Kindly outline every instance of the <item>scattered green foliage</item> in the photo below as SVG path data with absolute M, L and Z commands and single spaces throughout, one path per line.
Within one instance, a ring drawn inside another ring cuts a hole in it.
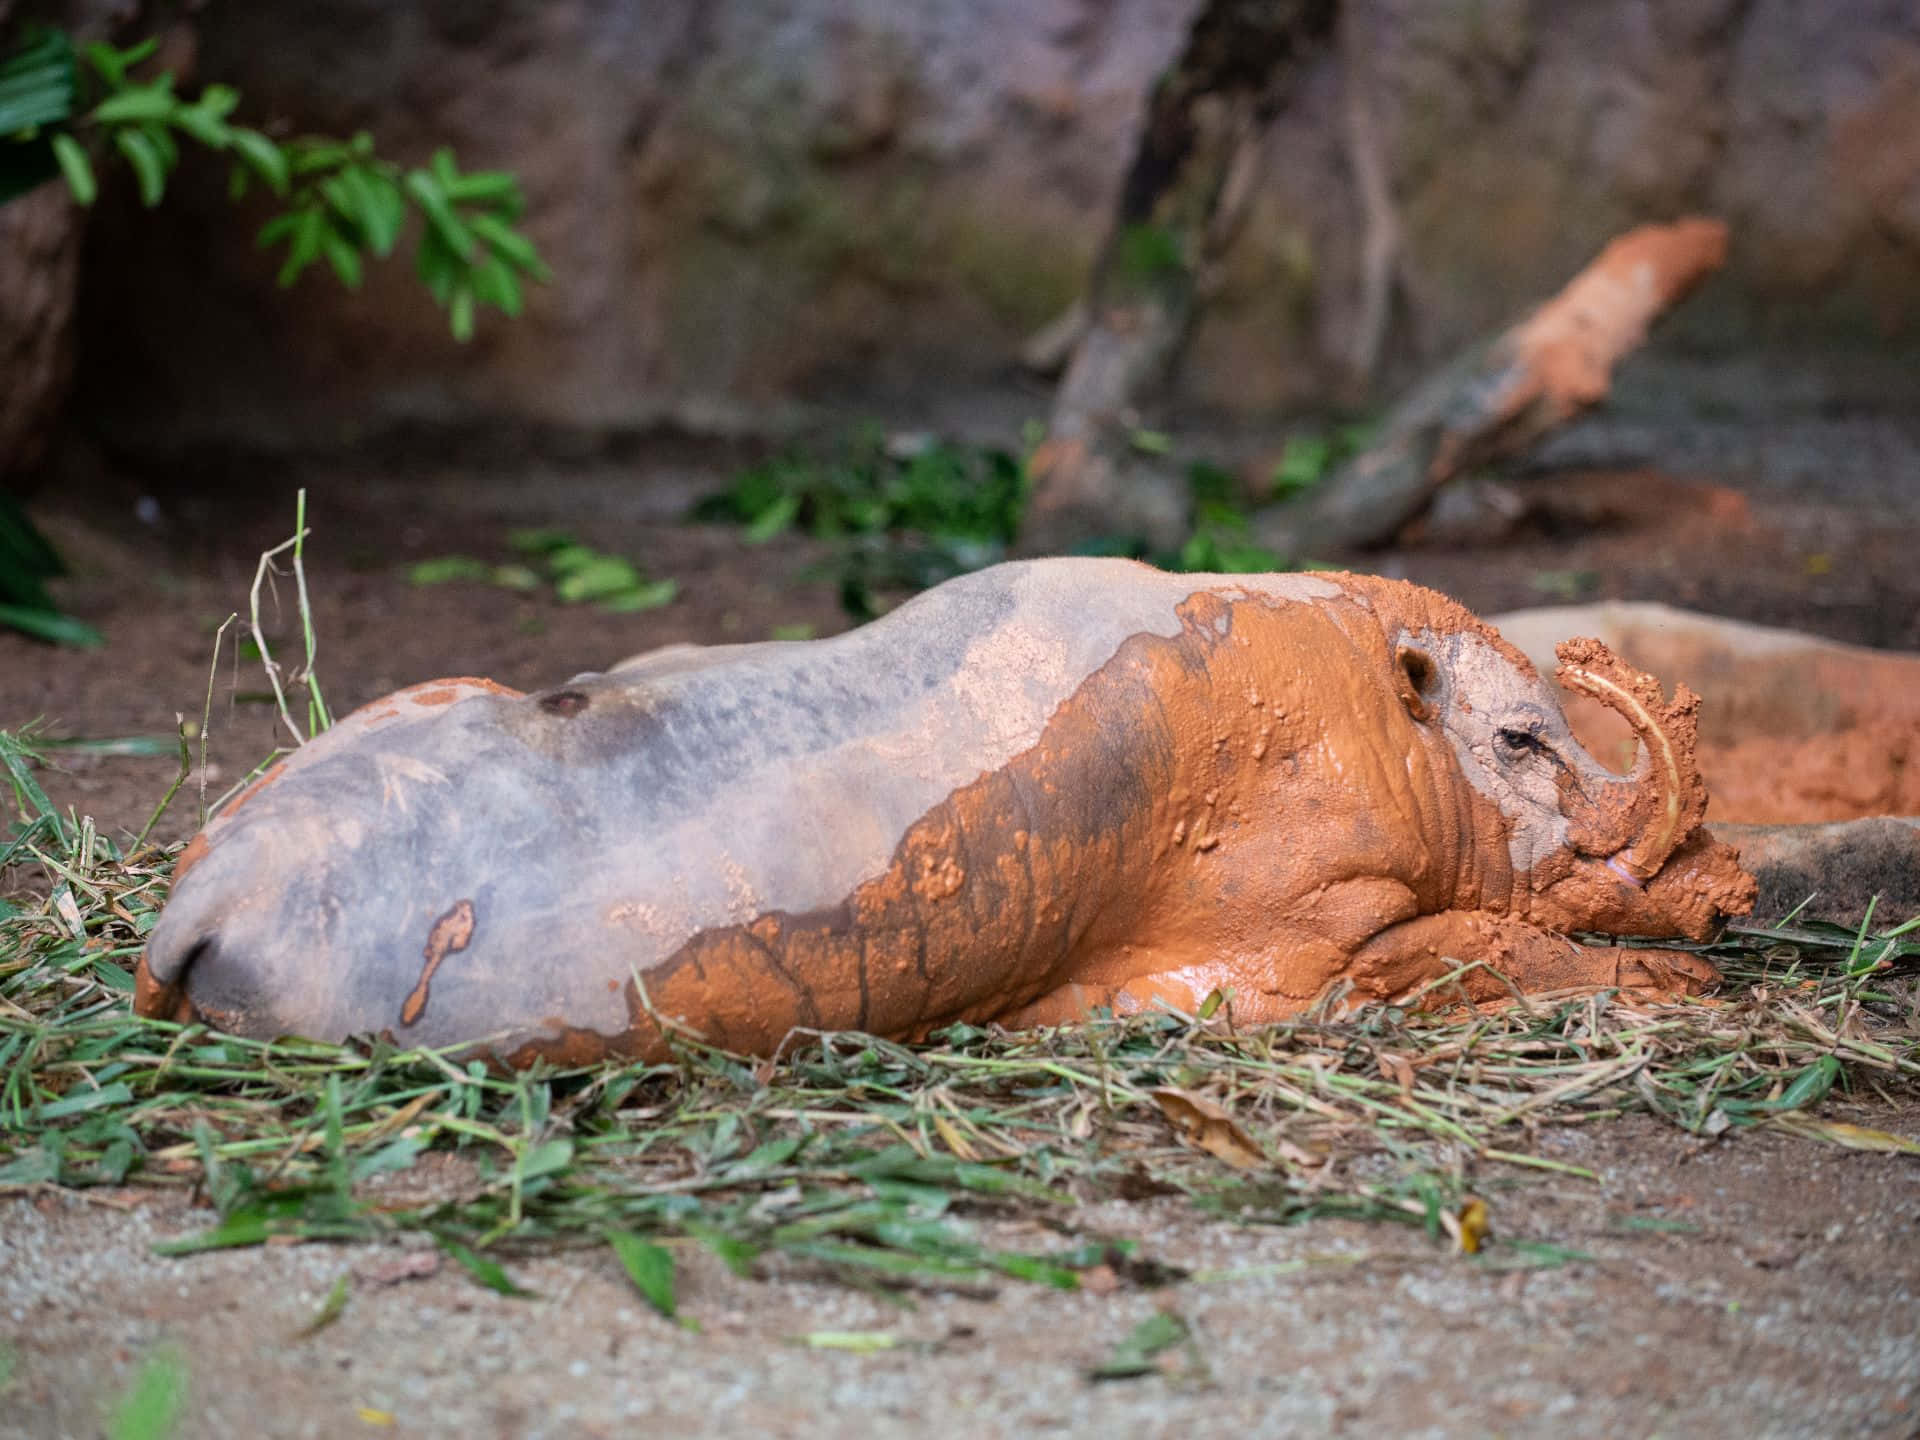
M 232 120 L 241 96 L 226 85 L 208 85 L 192 101 L 176 93 L 173 73 L 138 74 L 159 48 L 155 38 L 125 49 L 94 42 L 77 51 L 62 30 L 32 29 L 0 69 L 0 203 L 60 173 L 81 205 L 97 198 L 96 155 L 111 150 L 132 169 L 144 205 L 157 206 L 182 158 L 182 141 L 233 157 L 229 189 L 236 201 L 260 184 L 283 204 L 258 233 L 261 246 L 284 245 L 278 283 L 290 287 L 308 267 L 323 261 L 350 290 L 361 286 L 367 257 L 385 258 L 393 253 L 412 210 L 422 217 L 415 269 L 460 341 L 472 337 L 477 306 L 491 305 L 512 316 L 521 313 L 524 281 L 551 278 L 534 245 L 516 226 L 525 209 L 520 183 L 506 171 L 461 172 L 451 149 L 437 150 L 426 167 L 406 169 L 380 157 L 364 131 L 344 141 L 312 136 L 283 141 Z
M 15 498 L 0 490 L 0 624 L 45 641 L 81 648 L 96 648 L 105 642 L 97 629 L 59 612 L 44 583 L 65 573 L 65 567 L 55 549 L 38 533 Z
M 1250 517 L 1237 478 L 1220 467 L 1202 462 L 1189 467 L 1189 484 L 1194 514 L 1193 531 L 1176 556 L 1156 557 L 1167 568 L 1190 572 L 1221 573 L 1259 573 L 1288 569 L 1286 558 L 1252 541 Z
M 1030 486 L 1024 463 L 1005 449 L 979 449 L 919 435 L 890 437 L 882 427 L 867 424 L 825 450 L 792 450 L 739 472 L 727 490 L 700 503 L 695 518 L 739 523 L 754 544 L 797 530 L 833 546 L 832 557 L 815 572 L 835 580 L 847 613 L 864 620 L 882 611 L 888 593 L 914 591 L 1003 559 L 1018 530 Z M 1177 551 L 1157 552 L 1127 536 L 1097 537 L 1075 553 L 1129 556 L 1181 571 L 1247 573 L 1288 569 L 1285 558 L 1253 541 L 1249 507 L 1311 485 L 1363 438 L 1361 427 L 1346 427 L 1326 435 L 1306 434 L 1291 442 L 1266 495 L 1249 495 L 1230 472 L 1202 461 L 1189 468 L 1193 508 L 1192 534 Z M 1138 430 L 1129 439 L 1136 450 L 1156 456 L 1171 454 L 1174 440 L 1162 431 Z
M 549 528 L 514 531 L 507 542 L 523 559 L 505 564 L 490 564 L 462 554 L 437 557 L 412 564 L 406 573 L 411 584 L 423 586 L 457 582 L 485 583 L 512 590 L 533 591 L 550 582 L 557 598 L 568 604 L 593 603 L 612 612 L 635 612 L 660 608 L 677 599 L 678 585 L 672 578 L 649 580 L 627 559 L 591 549 L 566 532 Z
M 1313 488 L 1329 477 L 1337 467 L 1365 450 L 1375 438 L 1378 426 L 1372 422 L 1359 422 L 1319 429 L 1304 429 L 1291 435 L 1268 477 L 1265 493 L 1254 497 L 1257 503 L 1289 500 Z
M 392 255 L 414 210 L 420 217 L 416 272 L 460 341 L 472 338 L 480 305 L 517 317 L 524 305 L 524 283 L 548 281 L 551 273 L 530 239 L 517 227 L 526 206 L 518 179 L 504 171 L 462 172 L 451 149 L 436 150 L 426 167 L 406 169 L 376 154 L 371 136 L 277 138 L 232 120 L 241 96 L 226 85 L 208 85 L 193 100 L 177 94 L 172 72 L 143 73 L 159 47 L 153 37 L 126 49 L 95 42 L 78 50 L 64 30 L 32 26 L 0 63 L 0 204 L 60 175 L 79 204 L 92 205 L 98 196 L 97 162 L 115 154 L 133 171 L 144 205 L 157 206 L 182 159 L 183 142 L 232 158 L 228 193 L 237 201 L 257 184 L 275 197 L 279 207 L 258 232 L 261 247 L 283 246 L 279 285 L 291 287 L 308 268 L 323 261 L 349 290 L 362 285 L 367 259 Z M 58 557 L 12 499 L 0 493 L 0 624 L 53 643 L 90 648 L 104 643 L 97 629 L 58 611 L 44 582 L 63 573 Z
M 437 1052 L 242 1039 L 128 1014 L 131 965 L 165 896 L 172 855 L 115 843 L 54 813 L 34 777 L 34 748 L 9 737 L 0 748 L 18 819 L 3 856 L 15 866 L 0 930 L 0 1185 L 198 1184 L 217 1207 L 213 1226 L 165 1248 L 175 1254 L 298 1238 L 349 1241 L 422 1231 L 481 1285 L 516 1295 L 515 1260 L 551 1245 L 608 1243 L 650 1306 L 678 1316 L 674 1248 L 701 1245 L 744 1272 L 768 1254 L 864 1283 L 975 1289 L 1009 1279 L 1073 1289 L 1093 1264 L 1146 1286 L 1181 1278 L 1079 1221 L 1079 1202 L 1152 1185 L 1247 1222 L 1286 1223 L 1326 1214 L 1407 1221 L 1444 1237 L 1473 1178 L 1496 1164 L 1592 1178 L 1530 1148 L 1535 1125 L 1640 1109 L 1701 1135 L 1764 1125 L 1847 1145 L 1919 1149 L 1913 1142 L 1808 1113 L 1839 1089 L 1920 1079 L 1920 923 L 1850 932 L 1812 924 L 1738 928 L 1710 952 L 1727 973 L 1734 998 L 1714 1006 L 1599 996 L 1464 1016 L 1372 1007 L 1349 1019 L 1237 1030 L 1229 997 L 1204 1019 L 1162 1014 L 1008 1035 L 957 1025 L 914 1047 L 854 1034 L 819 1034 L 773 1065 L 684 1041 L 671 1063 L 501 1075 Z M 1223 1107 L 1269 1157 L 1258 1169 L 1235 1169 L 1184 1141 L 1165 1117 L 1168 1086 Z M 367 1181 L 439 1150 L 463 1167 L 442 1192 L 399 1210 L 362 1196 Z M 996 1246 L 982 1224 L 1009 1214 L 1043 1217 L 1053 1238 L 1028 1250 Z M 1511 1263 L 1566 1263 L 1514 1251 Z
M 1008 451 L 959 445 L 924 436 L 889 436 L 881 426 L 860 426 L 823 453 L 793 450 L 741 471 L 726 490 L 699 503 L 695 518 L 742 524 L 748 539 L 759 544 L 794 529 L 830 544 L 834 554 L 823 570 L 836 581 L 846 611 L 862 619 L 880 613 L 885 592 L 920 589 L 1002 559 L 1016 534 L 1029 487 L 1024 463 Z
M 1728 980 L 1721 1000 L 1660 1002 L 1611 993 L 1458 1012 L 1372 1005 L 1338 1021 L 1315 1015 L 1249 1031 L 1236 1026 L 1231 995 L 1214 995 L 1194 1016 L 1156 1013 L 1004 1035 L 957 1023 L 914 1046 L 854 1033 L 808 1033 L 777 1063 L 727 1053 L 682 1033 L 668 1061 L 501 1074 L 476 1061 L 369 1038 L 351 1045 L 257 1041 L 130 1014 L 131 968 L 164 902 L 176 851 L 116 842 L 53 808 L 35 775 L 45 750 L 31 738 L 0 733 L 0 764 L 14 816 L 0 843 L 0 1186 L 192 1185 L 214 1205 L 214 1224 L 157 1248 L 172 1255 L 305 1239 L 345 1242 L 419 1233 L 485 1288 L 522 1296 L 515 1263 L 553 1247 L 608 1245 L 651 1307 L 682 1322 L 676 1252 L 701 1246 L 742 1274 L 768 1256 L 867 1286 L 981 1289 L 1009 1280 L 1073 1290 L 1097 1266 L 1104 1286 L 1205 1282 L 1085 1223 L 1083 1202 L 1154 1188 L 1243 1223 L 1292 1223 L 1323 1215 L 1405 1222 L 1493 1267 L 1574 1264 L 1584 1253 L 1546 1242 L 1490 1239 L 1486 1183 L 1495 1167 L 1594 1182 L 1595 1174 L 1534 1149 L 1538 1127 L 1640 1111 L 1704 1137 L 1763 1127 L 1856 1148 L 1920 1153 L 1920 1142 L 1812 1113 L 1839 1092 L 1920 1083 L 1920 918 L 1876 931 L 1871 909 L 1856 931 L 1790 919 L 1777 927 L 1738 925 L 1706 948 Z M 1143 1374 L 1185 1331 L 1171 1315 L 1137 1330 L 1102 1373 Z M 430 1152 L 445 1157 L 408 1205 L 367 1189 L 374 1177 L 413 1169 Z M 1174 1122 L 1181 1113 L 1221 1116 L 1232 1146 Z M 994 1220 L 1038 1219 L 1019 1249 L 995 1242 Z M 1462 969 L 1409 998 L 1447 1000 Z

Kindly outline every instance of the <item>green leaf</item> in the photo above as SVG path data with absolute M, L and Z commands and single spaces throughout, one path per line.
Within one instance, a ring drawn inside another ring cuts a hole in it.
M 169 172 L 178 165 L 180 154 L 178 145 L 167 125 L 157 121 L 141 122 L 135 127 L 149 142 L 160 156 L 164 170 Z
M 606 1238 L 636 1289 L 663 1316 L 673 1319 L 677 1310 L 674 1258 L 667 1249 L 627 1232 L 609 1231 Z
M 597 555 L 587 562 L 567 571 L 556 582 L 556 593 L 561 600 L 570 603 L 604 599 L 637 588 L 641 583 L 641 577 L 628 561 L 614 556 Z
M 0 603 L 0 626 L 14 629 L 40 640 L 77 649 L 94 649 L 105 645 L 104 636 L 94 626 L 54 611 Z
M 439 1237 L 439 1243 L 443 1251 L 463 1267 L 478 1283 L 499 1294 L 510 1297 L 531 1298 L 534 1293 L 517 1285 L 501 1265 L 489 1258 L 477 1253 L 459 1242 L 445 1237 Z
M 290 179 L 288 158 L 283 148 L 260 132 L 242 127 L 232 127 L 229 133 L 232 147 L 276 194 L 283 196 L 288 193 Z
M 216 118 L 223 119 L 237 108 L 240 98 L 239 93 L 232 87 L 220 84 L 212 84 L 204 89 L 194 108 Z
M 231 141 L 232 131 L 220 117 L 200 108 L 182 106 L 172 115 L 172 123 L 211 149 L 220 150 L 227 148 Z
M 584 550 L 569 532 L 555 528 L 527 528 L 510 531 L 508 537 L 508 545 L 518 553 L 534 555 L 547 555 L 570 548 Z
M 512 173 L 501 171 L 480 171 L 463 174 L 455 173 L 438 175 L 447 198 L 452 202 L 460 204 L 481 204 L 496 208 L 518 208 L 521 194 L 519 182 Z
M 134 1097 L 130 1087 L 125 1081 L 118 1081 L 100 1088 L 87 1087 L 70 1092 L 57 1100 L 46 1102 L 39 1106 L 35 1118 L 41 1123 L 110 1106 L 131 1103 Z
M 282 289 L 295 283 L 302 272 L 319 256 L 327 230 L 324 212 L 316 208 L 304 208 L 292 213 L 293 223 L 288 231 L 289 241 L 288 252 L 277 275 L 277 282 Z
M 682 1226 L 686 1233 L 712 1252 L 737 1276 L 750 1277 L 754 1261 L 760 1252 L 758 1246 L 716 1227 L 693 1221 L 683 1221 Z
M 565 1138 L 556 1138 L 537 1143 L 521 1152 L 516 1163 L 516 1179 L 522 1182 L 562 1172 L 571 1164 L 573 1156 L 573 1142 Z
M 103 101 L 91 112 L 90 117 L 94 122 L 104 125 L 120 125 L 172 119 L 181 104 L 172 92 L 173 78 L 171 74 L 164 74 L 152 83 L 122 90 Z
M 363 281 L 363 262 L 360 254 L 353 244 L 331 226 L 325 226 L 322 238 L 325 257 L 343 284 L 350 290 L 357 290 Z
M 344 1311 L 351 1290 L 349 1274 L 343 1272 L 336 1280 L 317 1312 L 296 1333 L 303 1338 L 317 1333 L 334 1323 Z
M 1092 1370 L 1091 1377 L 1097 1380 L 1129 1378 L 1154 1372 L 1157 1368 L 1153 1359 L 1161 1352 L 1186 1339 L 1189 1333 L 1186 1322 L 1178 1315 L 1165 1311 L 1156 1311 L 1154 1315 L 1141 1322 L 1116 1347 L 1108 1359 Z
M 1323 435 L 1301 434 L 1289 438 L 1281 458 L 1271 474 L 1271 496 L 1276 499 L 1285 498 L 1311 488 L 1319 482 L 1330 467 L 1334 454 L 1333 442 Z
M 271 1218 L 263 1208 L 248 1207 L 234 1212 L 213 1228 L 193 1235 L 156 1243 L 153 1247 L 155 1253 L 164 1256 L 179 1256 L 214 1250 L 249 1247 L 265 1243 L 270 1234 L 274 1233 Z
M 469 216 L 468 224 L 493 252 L 509 264 L 540 282 L 548 280 L 551 274 L 531 240 L 494 215 L 481 212 Z
M 491 570 L 485 563 L 466 555 L 448 555 L 420 561 L 409 567 L 405 575 L 409 583 L 419 587 L 431 586 L 457 581 L 484 581 L 490 578 Z
M 107 81 L 110 87 L 117 89 L 126 83 L 126 72 L 149 58 L 158 51 L 159 36 L 151 36 L 134 46 L 121 50 L 102 42 L 95 42 L 86 47 L 84 53 L 97 72 Z
M 522 307 L 521 290 L 518 279 L 513 270 L 497 257 L 489 255 L 485 261 L 474 268 L 472 275 L 473 288 L 478 302 L 492 305 L 510 316 L 518 316 Z
M 353 153 L 348 146 L 333 141 L 319 140 L 301 140 L 293 142 L 287 147 L 291 171 L 296 176 L 305 176 L 339 168 L 353 159 Z
M 425 171 L 415 170 L 407 175 L 404 182 L 406 191 L 420 207 L 428 222 L 455 259 L 464 262 L 470 259 L 474 246 L 473 234 L 454 212 L 438 182 Z
M 30 32 L 21 45 L 0 64 L 0 137 L 66 120 L 72 112 L 75 86 L 74 56 L 70 41 L 62 32 L 45 28 Z
M 407 212 L 404 198 L 397 184 L 384 173 L 364 167 L 354 167 L 342 172 L 349 182 L 364 192 L 362 210 L 368 229 L 368 240 L 375 253 L 383 257 L 391 253 L 404 225 Z
M 1782 1111 L 1796 1110 L 1817 1102 L 1829 1092 L 1842 1073 L 1841 1063 L 1833 1055 L 1823 1055 L 1801 1071 L 1776 1101 L 1754 1107 Z
M 806 1348 L 844 1351 L 859 1354 L 875 1353 L 896 1348 L 900 1342 L 894 1334 L 887 1332 L 823 1331 L 812 1331 L 800 1337 Z
M 301 211 L 291 211 L 273 217 L 263 224 L 256 236 L 256 247 L 264 248 L 292 234 L 300 222 Z
M 143 203 L 150 208 L 157 205 L 164 194 L 166 167 L 158 149 L 144 132 L 122 128 L 115 135 L 115 145 L 126 158 L 136 174 Z
M 743 537 L 750 544 L 765 543 L 790 528 L 800 513 L 802 498 L 798 493 L 789 492 L 778 497 L 773 503 L 757 514 L 746 528 Z
M 601 598 L 598 603 L 602 609 L 615 613 L 633 613 L 662 608 L 672 603 L 677 596 L 678 590 L 677 582 L 669 578 L 636 585 Z
M 54 155 L 76 201 L 83 206 L 90 206 L 97 197 L 97 184 L 90 160 L 84 148 L 71 134 L 62 131 L 53 133 L 49 138 Z
M 129 1391 L 116 1410 L 107 1434 L 110 1440 L 167 1440 L 176 1434 L 186 1395 L 188 1376 L 184 1360 L 176 1350 L 166 1346 L 150 1355 L 142 1365 Z
M 464 344 L 471 339 L 474 332 L 475 314 L 475 297 L 471 287 L 464 284 L 454 286 L 449 305 L 449 319 L 451 332 L 456 341 Z

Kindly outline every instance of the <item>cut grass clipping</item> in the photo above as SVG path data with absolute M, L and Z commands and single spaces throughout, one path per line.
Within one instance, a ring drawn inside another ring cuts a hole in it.
M 1527 998 L 1499 1011 L 1422 1013 L 1376 1005 L 1351 1018 L 1240 1031 L 1217 998 L 1194 1016 L 1154 1015 L 1006 1035 L 957 1025 L 914 1047 L 854 1034 L 799 1033 L 787 1059 L 759 1062 L 684 1041 L 671 1063 L 501 1075 L 432 1051 L 248 1040 L 130 1015 L 131 967 L 165 897 L 175 851 L 107 837 L 48 803 L 29 747 L 1 739 L 0 897 L 0 1191 L 49 1186 L 189 1187 L 214 1207 L 205 1229 L 159 1247 L 169 1254 L 291 1240 L 371 1241 L 417 1231 L 482 1286 L 515 1296 L 519 1261 L 560 1248 L 607 1246 L 646 1302 L 680 1321 L 674 1263 L 685 1246 L 705 1247 L 742 1273 L 766 1257 L 867 1285 L 985 1290 L 1011 1279 L 1073 1289 L 1097 1269 L 1099 1283 L 1170 1284 L 1184 1275 L 1083 1224 L 1083 1203 L 1106 1196 L 1176 1195 L 1236 1223 L 1284 1224 L 1327 1215 L 1411 1223 L 1476 1264 L 1554 1264 L 1584 1258 L 1572 1249 L 1499 1240 L 1497 1193 L 1532 1171 L 1592 1181 L 1592 1174 L 1540 1153 L 1537 1129 L 1645 1112 L 1703 1138 L 1763 1127 L 1857 1148 L 1920 1153 L 1913 1140 L 1814 1114 L 1829 1094 L 1911 1094 L 1920 1073 L 1920 925 L 1735 927 L 1709 953 L 1728 977 L 1717 1000 L 1656 1003 L 1613 994 Z M 1043 1240 L 1008 1249 L 992 1240 L 994 1217 L 1036 1220 Z M 1115 1371 L 1151 1363 L 1155 1347 L 1143 1342 Z

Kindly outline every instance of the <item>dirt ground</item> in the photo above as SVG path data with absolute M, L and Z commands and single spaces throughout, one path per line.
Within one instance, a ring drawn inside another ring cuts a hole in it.
M 1430 1435 L 1913 1436 L 1920 1428 L 1920 1167 L 1910 1158 L 1850 1153 L 1764 1133 L 1705 1143 L 1637 1118 L 1540 1137 L 1543 1154 L 1598 1170 L 1601 1183 L 1486 1176 L 1497 1235 L 1558 1245 L 1585 1257 L 1542 1266 L 1496 1246 L 1479 1262 L 1449 1255 L 1415 1230 L 1328 1220 L 1281 1230 L 1200 1219 L 1182 1200 L 1097 1204 L 1073 1217 L 1081 1230 L 1139 1240 L 1143 1255 L 1196 1272 L 1178 1286 L 1067 1293 L 1012 1283 L 990 1294 L 881 1298 L 781 1266 L 743 1281 L 702 1251 L 682 1251 L 684 1330 L 646 1309 L 605 1251 L 520 1261 L 512 1271 L 538 1298 L 505 1299 L 448 1270 L 385 1285 L 376 1277 L 401 1251 L 307 1245 L 159 1260 L 148 1246 L 210 1222 L 176 1198 L 49 1192 L 0 1201 L 0 1334 L 15 1355 L 0 1436 L 91 1436 L 144 1357 L 171 1345 L 189 1372 L 185 1434 L 215 1436 L 463 1435 L 512 1437 L 661 1434 L 1079 1435 Z M 1175 1312 L 1191 1330 L 1156 1375 L 1098 1383 L 1087 1372 L 1158 1307 Z M 1914 1132 L 1920 1108 L 1832 1106 L 1831 1113 Z M 343 1273 L 355 1276 L 345 1312 L 317 1334 L 301 1335 Z M 889 1347 L 862 1353 L 812 1348 L 820 1331 L 885 1336 Z
M 908 1306 L 777 1268 L 747 1282 L 690 1253 L 682 1302 L 700 1329 L 677 1329 L 645 1309 L 603 1255 L 533 1257 L 514 1270 L 541 1298 L 506 1301 L 449 1272 L 388 1286 L 360 1278 L 338 1322 L 299 1337 L 342 1272 L 371 1273 L 377 1252 L 304 1245 L 165 1261 L 149 1245 L 208 1222 L 175 1195 L 35 1192 L 0 1199 L 0 1435 L 89 1435 L 156 1345 L 178 1346 L 191 1378 L 185 1435 L 624 1435 L 639 1421 L 672 1433 L 909 1433 L 1878 1435 L 1920 1435 L 1920 1162 L 1751 1132 L 1705 1143 L 1637 1118 L 1541 1138 L 1547 1154 L 1599 1170 L 1602 1183 L 1487 1173 L 1497 1232 L 1590 1256 L 1544 1267 L 1497 1247 L 1479 1262 L 1450 1256 L 1416 1232 L 1332 1222 L 1274 1231 L 1201 1218 L 1173 1201 L 1099 1203 L 1077 1217 L 1082 1229 L 1139 1239 L 1145 1254 L 1204 1273 L 1174 1288 L 1066 1294 L 1010 1284 L 991 1296 L 920 1296 Z M 158 503 L 128 478 L 96 473 L 43 497 L 37 511 L 80 572 L 62 593 L 110 638 L 102 657 L 54 651 L 0 632 L 0 727 L 44 717 L 53 736 L 165 735 L 204 705 L 214 630 L 245 601 L 257 554 L 289 533 L 296 484 L 310 488 L 309 572 L 324 688 L 337 712 L 431 675 L 485 674 L 517 687 L 548 683 L 666 642 L 761 639 L 777 625 L 845 626 L 831 584 L 797 578 L 819 554 L 800 540 L 749 548 L 735 532 L 680 524 L 687 503 L 717 482 L 711 459 L 660 453 L 634 461 L 175 477 Z M 1526 482 L 1536 512 L 1500 547 L 1399 549 L 1366 557 L 1368 567 L 1440 586 L 1483 613 L 1568 599 L 1653 599 L 1891 648 L 1920 649 L 1920 449 L 1903 437 L 1890 452 L 1794 469 L 1773 452 L 1682 476 L 1603 469 Z M 664 610 L 622 616 L 484 585 L 409 586 L 406 564 L 455 552 L 504 561 L 509 528 L 552 524 L 680 583 L 680 599 Z M 173 774 L 173 760 L 67 756 L 48 790 L 110 831 L 138 828 Z M 234 695 L 263 688 L 255 663 L 219 663 L 206 789 L 211 798 L 241 778 L 274 740 L 270 708 Z M 1096 1384 L 1086 1371 L 1156 1306 L 1175 1310 L 1193 1330 L 1161 1375 Z M 1829 1105 L 1828 1115 L 1920 1135 L 1920 1111 L 1910 1098 Z M 866 1354 L 810 1349 L 797 1338 L 818 1331 L 885 1332 L 893 1347 Z M 156 832 L 177 839 L 193 828 L 196 780 Z M 282 583 L 270 638 L 288 644 L 291 588 Z

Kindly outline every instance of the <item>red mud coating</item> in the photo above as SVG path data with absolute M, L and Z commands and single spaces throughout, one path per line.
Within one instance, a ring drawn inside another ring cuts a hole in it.
M 470 900 L 462 899 L 435 921 L 423 951 L 424 965 L 417 984 L 402 1006 L 400 1020 L 403 1026 L 413 1026 L 425 1011 L 429 999 L 431 979 L 447 956 L 465 949 L 473 937 L 475 926 L 474 908 Z
M 1190 1014 L 1213 989 L 1228 989 L 1240 1024 L 1293 1016 L 1342 984 L 1353 1000 L 1393 998 L 1473 959 L 1495 967 L 1464 978 L 1469 998 L 1605 985 L 1690 990 L 1716 978 L 1711 966 L 1690 957 L 1578 945 L 1553 929 L 1607 927 L 1701 938 L 1720 915 L 1749 908 L 1753 882 L 1697 826 L 1704 798 L 1691 765 L 1690 696 L 1667 706 L 1654 683 L 1590 643 L 1569 651 L 1581 671 L 1637 705 L 1637 721 L 1670 761 L 1646 781 L 1590 801 L 1589 827 L 1617 831 L 1655 882 L 1559 852 L 1518 873 L 1507 862 L 1509 824 L 1493 801 L 1463 783 L 1446 736 L 1425 718 L 1432 665 L 1387 650 L 1389 625 L 1478 637 L 1506 661 L 1525 664 L 1476 619 L 1430 591 L 1362 577 L 1338 577 L 1350 597 L 1309 607 L 1195 594 L 1182 607 L 1178 637 L 1136 636 L 1056 713 L 1036 747 L 956 793 L 912 827 L 887 870 L 833 909 L 704 931 L 626 992 L 631 1030 L 619 1038 L 576 1029 L 516 1050 L 509 1063 L 592 1061 L 608 1053 L 663 1055 L 662 1022 L 733 1050 L 772 1053 L 798 1028 L 855 1028 L 913 1038 L 956 1020 L 1017 1025 L 1071 1022 L 1104 1005 L 1126 1013 L 1165 1003 Z M 1086 756 L 1107 746 L 1153 758 L 1129 789 L 1077 787 Z M 1279 816 L 1292 822 L 1299 844 L 1271 844 Z

